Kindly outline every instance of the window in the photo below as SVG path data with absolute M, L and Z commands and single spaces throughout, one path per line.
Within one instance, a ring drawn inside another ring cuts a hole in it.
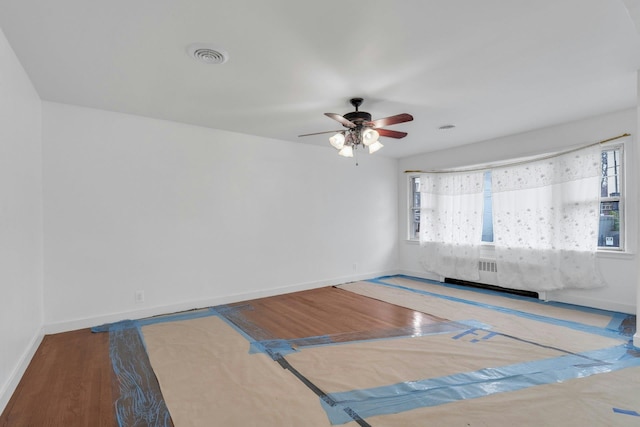
M 623 211 L 620 209 L 622 202 L 622 145 L 602 150 L 601 166 L 602 170 L 601 187 L 601 193 L 599 231 L 598 246 L 603 248 L 618 249 L 623 247 L 621 240 L 622 221 L 623 219 L 621 215 Z
M 410 213 L 409 226 L 409 238 L 413 240 L 419 239 L 420 223 L 420 176 L 411 176 L 410 179 L 410 205 L 409 209 Z
M 484 183 L 483 206 L 483 215 L 482 242 L 486 242 L 489 243 L 493 242 L 493 226 L 492 203 L 492 194 L 491 187 L 492 183 L 491 179 L 491 171 L 486 171 L 484 174 Z
M 623 178 L 622 167 L 623 145 L 617 145 L 608 147 L 602 151 L 601 164 L 602 171 L 600 213 L 598 246 L 603 249 L 620 249 L 624 247 L 622 242 L 623 218 L 621 206 L 623 205 Z M 491 170 L 484 173 L 484 196 L 482 242 L 493 243 L 493 220 L 491 182 Z M 410 206 L 409 235 L 410 239 L 418 239 L 420 227 L 420 176 L 411 176 L 410 181 L 410 192 L 411 202 Z

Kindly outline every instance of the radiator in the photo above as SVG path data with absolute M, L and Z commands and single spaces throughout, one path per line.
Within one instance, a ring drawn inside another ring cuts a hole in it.
M 488 289 L 501 292 L 536 298 L 545 298 L 547 295 L 541 295 L 537 292 L 522 290 L 510 289 L 502 287 L 497 284 L 497 267 L 495 259 L 487 258 L 479 259 L 478 270 L 479 268 L 479 280 L 476 282 L 472 282 L 451 278 L 444 278 L 445 283 L 449 283 L 472 287 Z
M 497 267 L 495 259 L 487 258 L 480 258 L 478 265 L 479 274 L 479 278 L 478 282 L 493 285 L 498 285 L 497 274 Z
M 480 260 L 479 263 L 479 271 L 484 272 L 496 273 L 497 272 L 497 268 L 496 263 L 494 260 Z

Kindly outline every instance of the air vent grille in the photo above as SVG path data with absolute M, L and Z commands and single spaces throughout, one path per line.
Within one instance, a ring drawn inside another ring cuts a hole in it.
M 223 50 L 209 45 L 201 44 L 193 44 L 187 47 L 187 53 L 196 60 L 202 63 L 207 64 L 222 64 L 228 61 L 228 53 Z
M 483 260 L 479 261 L 479 271 L 493 272 L 497 272 L 497 268 L 496 263 L 495 261 L 481 261 Z

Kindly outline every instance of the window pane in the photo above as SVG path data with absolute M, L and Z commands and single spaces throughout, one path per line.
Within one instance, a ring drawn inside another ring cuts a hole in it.
M 418 177 L 413 177 L 412 180 L 412 184 L 413 202 L 412 207 L 416 208 L 420 207 L 420 178 Z
M 599 229 L 598 246 L 610 248 L 620 248 L 620 240 L 621 218 L 619 209 L 621 197 L 620 174 L 621 176 L 621 148 L 606 150 L 602 152 L 601 161 L 602 178 L 601 179 L 601 194 Z
M 415 239 L 419 238 L 420 222 L 420 210 L 418 209 L 413 209 L 412 212 L 412 217 L 413 219 L 411 223 L 411 230 L 410 234 L 411 238 L 415 238 Z
M 491 171 L 484 172 L 484 198 L 483 219 L 482 242 L 493 242 L 493 233 L 492 210 L 492 198 L 491 175 Z
M 420 177 L 411 177 L 411 205 L 409 223 L 409 237 L 412 239 L 419 239 L 420 219 Z
M 598 246 L 619 248 L 620 244 L 619 238 L 620 232 L 620 222 L 619 201 L 608 201 L 606 202 L 601 202 L 600 210 L 599 237 Z
M 615 149 L 613 150 L 607 150 L 602 152 L 602 169 L 601 192 L 601 197 L 612 197 L 620 195 L 620 184 L 619 180 L 620 166 L 620 149 Z

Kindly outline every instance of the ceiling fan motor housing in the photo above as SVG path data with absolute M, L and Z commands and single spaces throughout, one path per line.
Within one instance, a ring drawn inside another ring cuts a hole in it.
M 370 122 L 372 117 L 370 113 L 362 111 L 356 111 L 345 114 L 343 117 L 348 120 L 357 125 L 358 125 L 364 122 Z

